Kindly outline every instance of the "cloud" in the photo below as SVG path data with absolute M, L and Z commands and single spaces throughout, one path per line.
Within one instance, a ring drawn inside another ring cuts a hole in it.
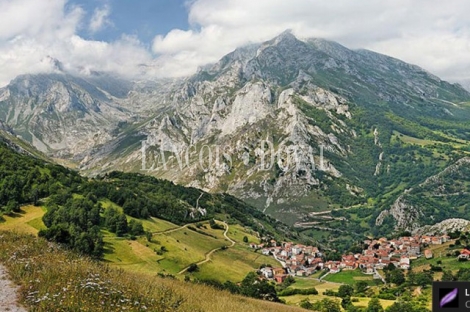
M 18 0 L 14 1 L 6 0 L 0 0 L 0 69 L 0 87 L 8 84 L 10 80 L 21 74 L 32 73 L 52 72 L 57 70 L 50 58 L 58 59 L 66 70 L 73 73 L 87 73 L 93 71 L 106 71 L 115 72 L 129 78 L 135 78 L 141 75 L 140 65 L 146 63 L 152 63 L 153 59 L 148 49 L 134 37 L 125 35 L 113 42 L 87 40 L 77 35 L 77 31 L 82 24 L 85 14 L 83 9 L 77 6 L 70 6 L 66 0 Z
M 443 78 L 452 80 L 470 81 L 470 20 L 466 16 L 470 9 L 470 0 L 402 0 L 388 1 L 366 0 L 357 1 L 343 0 L 192 0 L 187 2 L 188 19 L 191 29 L 174 29 L 163 36 L 155 36 L 150 48 L 135 37 L 124 34 L 117 40 L 109 42 L 85 39 L 77 34 L 84 29 L 93 33 L 102 30 L 111 23 L 110 19 L 111 5 L 102 5 L 94 10 L 91 19 L 85 21 L 86 11 L 67 0 L 0 0 L 0 87 L 18 75 L 28 73 L 50 72 L 55 70 L 51 57 L 60 60 L 65 70 L 76 73 L 85 73 L 93 71 L 112 71 L 129 78 L 156 77 L 164 76 L 171 77 L 189 75 L 195 72 L 198 67 L 214 62 L 241 45 L 269 40 L 289 28 L 300 38 L 316 37 L 334 40 L 350 48 L 365 48 L 396 57 L 418 65 Z
M 103 7 L 95 9 L 93 15 L 90 20 L 89 26 L 89 30 L 93 33 L 95 33 L 101 30 L 108 25 L 112 25 L 111 21 L 109 20 L 109 16 L 111 12 L 110 7 L 109 5 L 104 5 Z
M 198 66 L 217 61 L 220 57 L 241 45 L 270 39 L 286 29 L 291 29 L 298 37 L 318 37 L 337 41 L 351 48 L 366 48 L 390 55 L 421 66 L 438 75 L 448 79 L 456 79 L 470 78 L 470 59 L 468 55 L 470 40 L 470 21 L 466 16 L 470 8 L 470 2 L 465 0 L 450 0 L 445 2 L 438 0 L 405 0 L 387 1 L 365 0 L 360 1 L 340 0 L 335 1 L 321 0 L 256 0 L 196 0 L 189 4 L 189 21 L 193 29 L 187 30 L 174 29 L 164 36 L 155 37 L 152 48 L 153 52 L 164 56 L 167 68 L 171 68 L 174 75 L 184 75 L 195 71 Z

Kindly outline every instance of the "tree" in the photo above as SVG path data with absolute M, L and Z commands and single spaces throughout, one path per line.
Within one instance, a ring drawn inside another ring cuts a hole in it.
M 20 212 L 20 207 L 19 203 L 15 200 L 9 200 L 4 210 L 5 210 L 5 214 L 10 214 L 14 212 Z
M 341 305 L 345 310 L 349 308 L 350 305 L 352 305 L 351 298 L 350 296 L 347 296 L 342 298 Z
M 368 286 L 368 285 L 366 281 L 358 281 L 355 285 L 355 292 L 359 294 L 359 293 L 363 293 L 367 290 Z
M 396 302 L 386 309 L 386 312 L 405 312 L 403 311 L 411 312 L 415 311 L 414 307 L 411 303 L 407 302 Z
M 396 266 L 392 263 L 390 263 L 384 268 L 384 272 L 387 272 L 396 270 Z
M 246 243 L 248 243 L 248 237 L 246 236 L 243 237 L 243 242 Z
M 143 227 L 142 222 L 131 219 L 129 223 L 129 232 L 131 235 L 138 236 L 144 234 L 144 232 L 145 232 Z
M 148 231 L 144 233 L 146 234 L 145 235 L 148 242 L 152 242 L 152 238 L 153 236 L 152 232 Z
M 313 304 L 307 299 L 305 299 L 300 302 L 300 307 L 304 309 L 311 310 L 313 309 Z
M 427 272 L 418 272 L 420 273 L 415 273 L 412 279 L 410 278 L 412 283 L 419 286 L 423 287 L 423 288 L 428 285 L 431 285 L 433 281 L 433 277 L 431 273 Z
M 128 234 L 128 225 L 126 216 L 124 214 L 120 214 L 117 220 L 116 225 L 116 235 L 119 236 L 124 236 L 127 232 Z
M 249 297 L 271 301 L 279 302 L 276 291 L 274 286 L 265 280 L 259 280 L 257 275 L 253 272 L 249 272 L 246 276 L 241 283 L 240 290 L 241 294 Z
M 353 287 L 349 285 L 341 285 L 338 290 L 338 296 L 342 298 L 351 297 L 349 296 L 353 295 L 354 291 Z
M 367 307 L 366 312 L 383 312 L 384 310 L 378 298 L 372 298 L 369 302 L 369 303 Z
M 393 284 L 399 285 L 403 284 L 405 281 L 405 276 L 402 270 L 395 270 L 387 272 L 386 277 L 386 281 L 390 283 L 395 283 Z
M 197 264 L 194 263 L 192 264 L 188 267 L 187 272 L 191 273 L 199 271 L 199 268 Z
M 452 273 L 453 272 L 449 270 L 445 270 L 447 271 L 444 271 L 441 279 L 443 281 L 455 281 L 456 279 Z
M 337 301 L 326 298 L 325 298 L 320 301 L 316 302 L 313 304 L 311 309 L 316 311 L 323 312 L 341 312 L 341 307 L 339 303 Z

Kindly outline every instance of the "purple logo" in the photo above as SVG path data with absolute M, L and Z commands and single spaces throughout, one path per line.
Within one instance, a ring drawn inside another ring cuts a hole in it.
M 439 296 L 440 300 L 439 304 L 440 308 L 458 308 L 458 288 L 448 289 L 450 288 L 443 288 L 439 289 Z

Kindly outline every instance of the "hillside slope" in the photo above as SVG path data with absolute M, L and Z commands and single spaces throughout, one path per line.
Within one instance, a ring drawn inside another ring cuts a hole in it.
M 22 286 L 20 292 L 20 301 L 35 311 L 79 310 L 100 311 L 109 311 L 111 306 L 119 310 L 134 311 L 261 311 L 301 311 L 301 309 L 284 305 L 232 295 L 227 292 L 216 290 L 212 287 L 157 277 L 153 277 L 112 269 L 103 264 L 65 250 L 42 239 L 38 239 L 32 236 L 16 234 L 9 232 L 1 232 L 0 237 L 0 262 L 5 265 L 14 282 Z
M 310 222 L 310 213 L 360 205 L 374 208 L 366 218 L 372 223 L 380 212 L 389 208 L 405 189 L 413 188 L 468 154 L 470 131 L 470 94 L 459 85 L 446 82 L 418 67 L 384 55 L 364 50 L 351 50 L 336 43 L 319 39 L 299 40 L 288 31 L 269 41 L 240 48 L 225 56 L 217 63 L 200 69 L 199 73 L 184 79 L 129 83 L 107 74 L 94 73 L 87 77 L 75 77 L 63 72 L 50 75 L 31 75 L 19 77 L 0 91 L 0 117 L 7 121 L 17 133 L 37 147 L 55 156 L 68 160 L 73 159 L 84 173 L 94 176 L 117 170 L 147 174 L 208 191 L 226 193 L 239 197 L 267 213 L 290 224 Z

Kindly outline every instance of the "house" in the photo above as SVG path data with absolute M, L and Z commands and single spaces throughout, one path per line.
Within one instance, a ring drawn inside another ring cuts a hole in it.
M 400 260 L 399 267 L 404 270 L 408 270 L 410 267 L 410 258 L 406 256 L 402 256 Z
M 276 282 L 280 284 L 284 282 L 286 279 L 288 275 L 287 274 L 283 274 L 281 275 L 275 275 L 274 278 Z
M 470 250 L 466 249 L 464 249 L 459 253 L 461 254 L 465 254 L 470 256 Z
M 434 245 L 438 245 L 442 244 L 442 237 L 432 237 L 431 242 Z
M 260 270 L 263 276 L 268 279 L 273 278 L 273 271 L 271 267 L 265 267 Z
M 332 266 L 331 266 L 329 271 L 332 275 L 333 274 L 340 272 L 340 268 L 338 266 L 334 265 Z
M 313 247 L 312 246 L 308 246 L 304 248 L 304 253 L 307 255 L 311 255 L 313 251 Z
M 342 265 L 343 269 L 348 270 L 352 270 L 356 269 L 357 265 L 355 261 L 345 261 L 341 263 L 343 264 Z
M 293 246 L 291 250 L 292 250 L 292 254 L 295 255 L 297 255 L 301 253 L 302 251 L 302 247 L 298 245 L 294 245 L 296 246 Z
M 460 256 L 459 254 L 458 259 L 464 259 L 469 260 L 470 258 L 470 250 L 466 249 L 464 249 L 460 252 Z
M 272 271 L 273 271 L 273 275 L 282 275 L 286 273 L 284 268 L 273 268 Z
M 425 258 L 427 259 L 431 259 L 433 256 L 433 254 L 431 250 L 428 249 L 424 251 Z
M 427 244 L 431 243 L 431 241 L 432 237 L 430 236 L 422 236 L 421 239 L 421 243 L 423 244 Z
M 411 243 L 408 249 L 408 252 L 411 254 L 416 255 L 420 253 L 420 247 L 419 243 Z
M 270 250 L 267 248 L 263 248 L 262 250 L 262 254 L 265 255 L 269 255 L 270 254 Z
M 307 272 L 304 270 L 299 270 L 296 272 L 296 276 L 298 276 L 302 277 L 307 276 Z

